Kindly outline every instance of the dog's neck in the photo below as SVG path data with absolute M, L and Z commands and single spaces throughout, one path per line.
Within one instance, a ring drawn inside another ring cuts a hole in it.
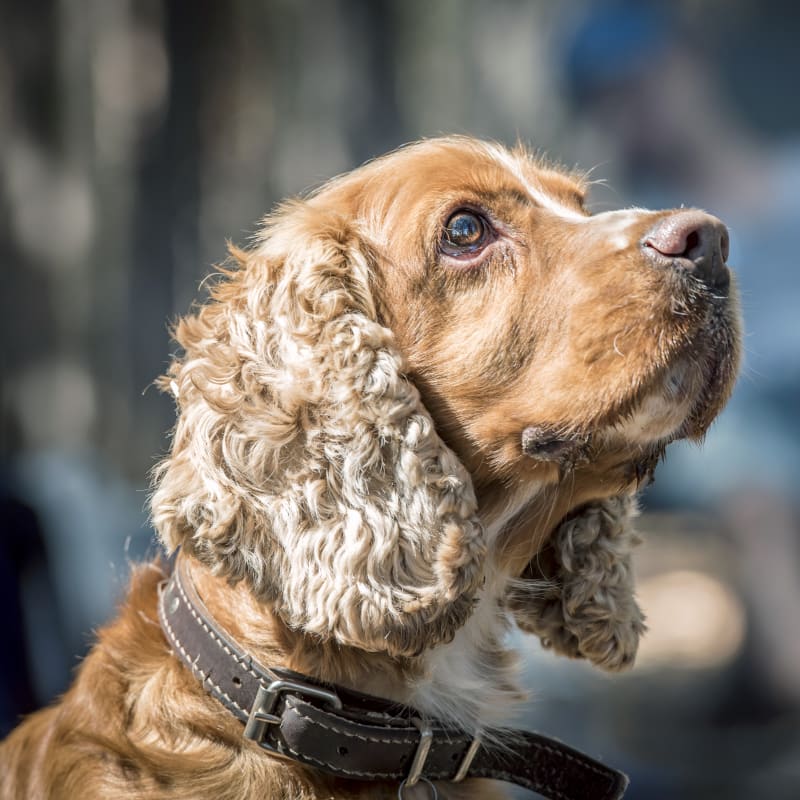
M 405 703 L 408 698 L 400 690 L 412 679 L 415 672 L 413 659 L 397 660 L 381 654 L 370 653 L 328 642 L 289 628 L 269 606 L 256 598 L 244 581 L 233 585 L 225 578 L 215 575 L 206 567 L 192 559 L 190 571 L 198 593 L 214 618 L 239 644 L 252 657 L 266 667 L 284 667 L 328 683 L 335 683 L 364 692 Z
M 509 580 L 517 577 L 534 556 L 560 518 L 582 495 L 573 481 L 568 494 L 553 484 L 532 493 L 530 485 L 520 486 L 518 492 L 507 486 L 483 492 L 482 515 L 490 550 L 485 579 L 473 614 L 449 642 L 439 645 L 416 656 L 400 658 L 341 645 L 289 628 L 270 606 L 256 598 L 245 583 L 232 584 L 192 559 L 191 573 L 199 594 L 214 617 L 253 658 L 266 667 L 284 667 L 327 683 L 333 683 L 425 710 L 429 714 L 468 731 L 509 724 L 522 696 L 517 683 L 517 657 L 504 641 L 511 627 L 503 602 Z
M 500 641 L 508 626 L 500 603 L 504 582 L 496 575 L 487 579 L 474 613 L 451 641 L 411 658 L 396 658 L 323 641 L 288 627 L 273 610 L 255 598 L 244 582 L 233 585 L 192 558 L 189 569 L 197 591 L 211 614 L 249 655 L 266 667 L 284 667 L 328 683 L 332 683 L 415 707 L 424 708 L 427 714 L 469 731 L 509 723 L 511 711 L 520 698 L 515 679 L 516 658 Z

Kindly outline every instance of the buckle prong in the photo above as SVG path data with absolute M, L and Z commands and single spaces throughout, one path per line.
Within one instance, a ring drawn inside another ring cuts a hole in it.
M 274 713 L 276 707 L 281 694 L 287 692 L 291 692 L 320 700 L 338 710 L 342 709 L 342 703 L 339 697 L 332 691 L 297 681 L 278 679 L 271 682 L 268 686 L 260 685 L 244 730 L 244 737 L 262 744 L 267 726 L 280 723 L 281 717 Z

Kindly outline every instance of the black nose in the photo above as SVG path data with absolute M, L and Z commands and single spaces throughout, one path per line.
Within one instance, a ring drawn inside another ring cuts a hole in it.
M 717 218 L 697 210 L 676 212 L 660 220 L 642 240 L 642 247 L 649 256 L 663 263 L 668 262 L 676 267 L 690 271 L 706 284 L 714 288 L 722 289 L 728 287 L 730 276 L 726 263 L 729 251 L 729 236 L 726 226 Z

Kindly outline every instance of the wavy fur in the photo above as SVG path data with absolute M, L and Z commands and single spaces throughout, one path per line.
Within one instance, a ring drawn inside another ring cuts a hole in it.
M 586 658 L 595 665 L 610 671 L 617 671 L 632 666 L 637 652 L 640 636 L 645 632 L 644 617 L 636 601 L 632 557 L 633 549 L 641 541 L 632 524 L 636 507 L 631 496 L 619 496 L 605 501 L 590 504 L 559 526 L 546 550 L 532 563 L 524 580 L 514 581 L 509 588 L 508 603 L 520 628 L 539 636 L 544 646 L 559 654 L 574 658 Z
M 304 203 L 285 206 L 265 227 L 258 247 L 214 289 L 212 302 L 179 323 L 175 334 L 185 353 L 169 368 L 180 411 L 171 454 L 158 470 L 158 486 L 152 500 L 154 522 L 170 551 L 180 546 L 232 581 L 245 580 L 257 596 L 271 603 L 289 626 L 364 649 L 409 656 L 452 636 L 470 614 L 486 550 L 470 478 L 456 456 L 442 442 L 416 388 L 404 377 L 404 364 L 391 331 L 378 321 L 370 281 L 369 253 L 352 224 L 337 214 Z

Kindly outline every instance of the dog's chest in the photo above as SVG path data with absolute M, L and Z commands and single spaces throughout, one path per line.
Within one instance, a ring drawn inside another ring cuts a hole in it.
M 449 722 L 464 730 L 475 732 L 486 727 L 498 727 L 508 723 L 521 696 L 517 681 L 517 656 L 505 646 L 504 641 L 509 625 L 505 614 L 498 602 L 498 592 L 485 590 L 470 620 L 457 632 L 452 642 L 436 647 L 427 654 L 424 675 L 414 685 L 408 702 L 411 706 L 425 711 L 432 716 Z

